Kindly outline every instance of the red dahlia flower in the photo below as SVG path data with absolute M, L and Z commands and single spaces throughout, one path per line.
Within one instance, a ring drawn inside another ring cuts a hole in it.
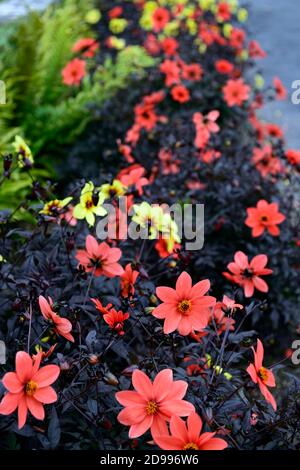
M 206 432 L 201 434 L 202 426 L 202 421 L 199 415 L 194 412 L 189 415 L 186 424 L 179 416 L 172 416 L 170 423 L 170 430 L 171 434 L 164 435 L 161 433 L 155 437 L 155 442 L 162 450 L 184 450 L 188 451 L 209 450 L 222 450 L 228 447 L 227 442 L 223 439 L 214 437 L 217 432 Z
M 163 175 L 174 174 L 178 174 L 180 170 L 180 160 L 178 159 L 174 159 L 173 156 L 172 152 L 170 149 L 162 148 L 159 152 L 158 157 L 160 161 L 162 169 L 162 173 Z
M 226 41 L 222 36 L 220 33 L 220 28 L 219 30 L 218 26 L 209 24 L 204 21 L 200 21 L 199 32 L 199 36 L 204 43 L 208 46 L 214 43 L 216 43 L 222 46 L 226 45 Z
M 91 298 L 92 301 L 95 305 L 98 311 L 103 315 L 103 319 L 108 325 L 112 330 L 116 331 L 119 335 L 124 336 L 124 323 L 129 317 L 129 313 L 124 313 L 115 309 L 111 303 L 108 304 L 104 307 L 99 299 Z
M 234 69 L 234 65 L 232 64 L 228 61 L 224 59 L 225 60 L 217 60 L 215 63 L 215 70 L 221 74 L 230 74 L 232 73 Z
M 109 313 L 113 306 L 111 303 L 108 304 L 104 307 L 99 299 L 93 298 L 91 298 L 91 300 L 95 305 L 97 309 L 100 313 L 104 315 Z
M 140 125 L 136 124 L 135 124 L 127 131 L 125 141 L 126 139 L 126 143 L 128 143 L 134 146 L 136 145 L 140 137 L 140 133 L 141 129 Z M 135 160 L 132 157 L 133 161 Z
M 93 272 L 96 277 L 103 275 L 111 278 L 117 276 L 121 276 L 124 272 L 123 268 L 118 262 L 122 255 L 120 248 L 112 248 L 105 242 L 98 244 L 97 240 L 89 234 L 86 239 L 86 250 L 79 249 L 76 254 L 76 258 L 83 267 L 85 268 L 86 272 Z
M 54 304 L 52 299 L 48 296 L 48 300 L 44 297 L 40 295 L 39 298 L 39 304 L 41 312 L 45 320 L 51 323 L 53 329 L 56 334 L 65 338 L 69 341 L 74 342 L 74 338 L 71 333 L 72 328 L 72 324 L 68 319 L 60 317 L 54 310 Z
M 201 79 L 203 74 L 203 70 L 201 66 L 198 64 L 195 63 L 191 64 L 183 64 L 182 67 L 182 77 L 186 80 L 193 81 L 197 81 Z
M 199 112 L 194 113 L 193 118 L 193 122 L 195 126 L 196 130 L 196 135 L 194 143 L 195 147 L 199 149 L 204 149 L 208 143 L 211 133 L 215 133 L 219 132 L 219 127 L 216 122 L 220 114 L 218 110 L 214 110 L 209 112 L 206 116 Z
M 223 332 L 227 330 L 234 331 L 235 326 L 235 320 L 231 317 L 236 309 L 243 309 L 243 306 L 240 304 L 236 304 L 234 300 L 230 299 L 225 294 L 222 302 L 217 302 L 213 310 L 211 318 L 210 323 L 215 323 L 217 328 L 217 332 L 219 335 Z M 231 316 L 227 316 L 228 313 Z
M 63 83 L 70 86 L 75 85 L 77 86 L 80 85 L 82 79 L 86 74 L 86 65 L 85 61 L 76 58 L 69 62 L 62 71 Z
M 160 43 L 165 55 L 170 56 L 174 56 L 176 53 L 179 46 L 179 45 L 178 41 L 175 38 L 169 37 L 165 38 L 160 42 Z
M 207 326 L 210 316 L 210 312 L 209 308 L 214 306 L 216 302 L 216 298 L 205 295 L 210 287 L 210 280 L 203 280 L 192 286 L 192 280 L 190 276 L 187 272 L 182 272 L 177 281 L 175 290 L 169 287 L 158 287 L 156 290 L 156 295 L 163 303 L 154 309 L 152 313 L 156 318 L 165 320 L 164 325 L 164 333 L 169 334 L 177 329 L 181 335 L 185 336 L 189 334 L 194 330 L 199 331 Z
M 232 314 L 233 313 L 238 309 L 240 310 L 244 308 L 243 305 L 235 303 L 235 301 L 234 300 L 229 298 L 228 296 L 224 295 L 221 304 L 223 311 L 228 312 Z
M 246 37 L 246 33 L 243 29 L 237 28 L 233 28 L 233 29 L 230 36 L 230 45 L 234 48 L 238 50 L 243 48 Z
M 72 49 L 72 51 L 78 53 L 76 52 L 82 53 L 83 57 L 91 58 L 94 57 L 94 56 L 96 52 L 99 48 L 99 42 L 92 38 L 82 38 L 75 43 Z
M 159 32 L 164 29 L 164 28 L 170 20 L 170 13 L 167 9 L 162 7 L 157 7 L 153 13 L 152 17 L 153 29 L 155 32 Z
M 249 55 L 252 58 L 265 58 L 267 55 L 265 51 L 263 50 L 258 42 L 254 40 L 251 40 L 248 47 Z
M 252 236 L 257 237 L 263 234 L 267 230 L 271 235 L 276 236 L 280 235 L 280 231 L 277 225 L 281 223 L 285 220 L 285 216 L 279 212 L 277 203 L 269 203 L 264 200 L 260 200 L 257 204 L 256 208 L 248 208 L 247 210 L 248 216 L 245 223 L 248 227 L 252 228 Z
M 262 254 L 255 256 L 250 263 L 247 256 L 243 252 L 239 251 L 235 254 L 234 262 L 229 263 L 227 267 L 230 273 L 226 272 L 222 274 L 231 281 L 243 287 L 246 298 L 253 296 L 254 288 L 262 292 L 268 292 L 268 286 L 264 280 L 260 276 L 268 275 L 272 274 L 272 270 L 265 267 L 267 265 L 268 259 L 266 255 Z
M 224 332 L 227 331 L 234 331 L 235 327 L 235 321 L 234 319 L 227 316 L 226 315 L 222 309 L 219 303 L 217 303 L 215 308 L 212 314 L 212 317 L 210 323 L 214 323 L 216 327 L 217 334 L 220 335 Z
M 139 370 L 135 370 L 132 375 L 132 381 L 135 391 L 121 391 L 116 393 L 116 398 L 119 403 L 125 407 L 118 415 L 118 420 L 122 425 L 130 426 L 129 435 L 130 438 L 136 438 L 142 435 L 150 429 L 154 439 L 161 434 L 161 431 L 167 429 L 165 424 L 173 415 L 182 416 L 189 416 L 194 410 L 194 406 L 190 403 L 182 399 L 186 393 L 188 384 L 182 380 L 176 381 L 173 380 L 173 373 L 171 369 L 165 369 L 156 375 L 153 384 L 145 373 Z
M 159 54 L 160 52 L 160 43 L 157 38 L 155 34 L 149 33 L 149 35 L 148 33 L 144 42 L 144 47 L 148 53 L 150 55 L 155 56 Z
M 0 414 L 7 415 L 11 415 L 18 407 L 18 426 L 20 430 L 26 422 L 28 410 L 36 419 L 43 420 L 45 416 L 43 404 L 50 404 L 57 401 L 57 396 L 55 391 L 50 385 L 57 380 L 61 369 L 56 365 L 48 365 L 40 368 L 42 353 L 39 353 L 34 361 L 27 352 L 19 351 L 16 355 L 16 372 L 9 372 L 5 374 L 2 380 L 3 385 L 9 391 L 4 396 L 0 404 Z
M 282 129 L 276 124 L 272 123 L 268 123 L 264 125 L 267 135 L 268 135 L 273 138 L 278 139 L 284 139 L 284 134 Z
M 169 87 L 175 84 L 179 84 L 180 82 L 180 69 L 177 63 L 177 62 L 170 60 L 166 59 L 165 61 L 161 63 L 160 67 L 160 71 L 164 74 L 165 74 L 165 84 L 168 88 Z
M 117 6 L 108 11 L 108 15 L 110 19 L 112 19 L 117 18 L 121 16 L 123 12 L 123 7 L 119 6 Z
M 144 176 L 146 170 L 139 164 L 135 164 L 128 167 L 120 171 L 116 178 L 118 180 L 125 186 L 130 189 L 131 188 L 136 189 L 140 197 L 143 193 L 143 187 L 149 184 L 149 180 Z
M 151 94 L 143 96 L 143 101 L 144 105 L 152 106 L 152 107 L 160 103 L 164 100 L 165 96 L 165 92 L 162 90 L 158 90 L 160 91 L 152 92 Z
M 288 95 L 287 90 L 284 86 L 282 82 L 278 77 L 274 77 L 273 81 L 274 89 L 275 87 L 276 99 L 279 100 L 286 100 L 287 96 Z
M 261 392 L 265 398 L 267 402 L 271 404 L 276 412 L 277 406 L 275 399 L 268 389 L 267 387 L 275 387 L 276 385 L 274 376 L 271 370 L 266 369 L 262 364 L 264 356 L 264 350 L 262 342 L 258 338 L 257 343 L 257 349 L 252 348 L 254 355 L 254 364 L 250 364 L 247 371 L 251 378 L 253 382 L 259 386 Z
M 213 149 L 207 149 L 209 150 L 204 150 L 200 151 L 200 153 L 198 157 L 199 159 L 200 160 L 207 164 L 213 163 L 215 161 L 220 158 L 221 158 L 221 153 Z
M 290 149 L 286 151 L 286 157 L 288 160 L 290 164 L 295 165 L 299 165 L 300 163 L 300 151 L 295 150 L 291 149 Z
M 177 85 L 172 88 L 171 93 L 173 100 L 178 102 L 181 103 L 185 103 L 189 101 L 190 99 L 190 94 L 188 89 L 182 85 Z
M 230 6 L 229 4 L 225 2 L 222 2 L 218 5 L 216 14 L 217 18 L 219 18 L 223 21 L 229 21 L 231 17 L 231 11 Z
M 133 296 L 135 291 L 134 285 L 139 275 L 138 271 L 132 269 L 131 263 L 128 263 L 125 268 L 124 272 L 121 277 L 121 293 L 122 297 L 128 298 Z
M 140 128 L 144 128 L 148 131 L 150 131 L 155 127 L 158 120 L 158 117 L 154 110 L 153 106 L 151 106 L 143 104 L 139 104 L 134 107 L 135 116 L 135 121 L 136 125 Z
M 172 246 L 172 251 L 170 251 L 170 247 L 168 245 L 168 241 L 163 238 L 164 237 L 159 237 L 155 245 L 155 248 L 161 258 L 165 258 L 170 257 L 174 259 L 178 259 L 178 255 L 177 253 L 179 249 L 180 251 L 181 245 L 178 243 L 174 243 L 173 248 Z
M 116 310 L 112 308 L 109 312 L 103 315 L 104 320 L 112 330 L 116 331 L 120 336 L 124 336 L 124 323 L 129 317 L 129 313 L 124 313 L 121 311 L 116 311 Z
M 272 146 L 268 144 L 262 148 L 254 147 L 253 152 L 252 160 L 255 165 L 257 169 L 263 177 L 267 177 L 269 175 L 276 175 L 283 171 L 283 167 L 279 158 L 273 154 L 273 150 Z
M 119 152 L 122 154 L 126 161 L 126 162 L 131 164 L 134 163 L 135 160 L 132 154 L 132 148 L 128 145 L 122 143 L 120 139 L 117 140 L 118 148 Z
M 227 83 L 223 88 L 224 99 L 229 107 L 240 106 L 249 99 L 250 95 L 250 87 L 246 84 L 245 84 L 243 79 L 230 79 Z

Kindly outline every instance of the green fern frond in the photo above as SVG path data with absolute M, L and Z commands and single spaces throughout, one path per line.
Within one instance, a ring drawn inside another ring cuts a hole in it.
M 50 104 L 54 105 L 66 95 L 68 91 L 62 83 L 61 72 L 63 68 L 72 56 L 71 47 L 77 39 L 89 33 L 89 28 L 84 19 L 86 13 L 91 7 L 91 1 L 65 0 L 62 5 L 54 5 L 49 7 L 45 13 L 30 12 L 26 17 L 16 22 L 12 34 L 0 47 L 0 77 L 6 83 L 7 103 L 0 111 L 0 148 L 3 147 L 3 134 L 15 126 L 24 128 L 24 134 L 30 139 L 31 129 L 35 127 L 35 111 L 38 107 Z
M 119 52 L 114 60 L 108 58 L 85 78 L 77 91 L 63 84 L 61 74 L 62 70 L 72 57 L 72 46 L 77 39 L 93 35 L 84 19 L 92 6 L 92 0 L 66 0 L 50 7 L 43 14 L 32 12 L 14 24 L 12 34 L 6 35 L 0 46 L 0 76 L 6 85 L 7 103 L 0 107 L 0 151 L 11 150 L 10 145 L 16 135 L 23 136 L 30 147 L 37 163 L 43 155 L 39 169 L 32 169 L 31 175 L 35 174 L 43 179 L 51 174 L 51 162 L 55 156 L 56 146 L 70 143 L 80 135 L 93 116 L 93 110 L 111 98 L 118 90 L 130 86 L 130 77 L 143 76 L 145 68 L 154 65 L 154 59 L 148 56 L 144 48 L 137 46 L 129 46 Z M 10 178 L 5 180 L 0 189 L 0 208 L 10 207 L 13 211 L 31 190 L 32 180 L 25 172 L 19 169 Z
M 7 95 L 7 103 L 0 111 L 0 150 L 4 148 L 12 133 L 12 129 L 18 128 L 18 133 L 22 134 L 30 144 L 34 154 L 53 147 L 53 143 L 59 144 L 72 142 L 84 129 L 88 121 L 92 118 L 91 107 L 99 106 L 120 89 L 129 85 L 128 80 L 132 74 L 141 74 L 144 68 L 152 66 L 154 61 L 141 46 L 130 46 L 119 52 L 115 61 L 109 59 L 95 71 L 91 78 L 86 78 L 78 92 L 76 92 L 63 84 L 61 74 L 62 70 L 72 57 L 72 46 L 78 38 L 93 35 L 84 19 L 92 4 L 92 0 L 65 0 L 62 4 L 50 6 L 44 14 L 33 12 L 17 23 L 14 33 L 5 49 L 0 47 L 0 75 L 6 83 Z

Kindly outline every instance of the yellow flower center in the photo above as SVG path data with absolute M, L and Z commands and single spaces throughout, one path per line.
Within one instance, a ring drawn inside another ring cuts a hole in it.
M 261 367 L 258 373 L 259 376 L 263 382 L 266 382 L 268 378 L 268 371 L 265 367 Z
M 198 445 L 192 442 L 188 443 L 183 447 L 183 450 L 199 450 L 199 449 Z
M 30 396 L 34 395 L 38 387 L 37 383 L 31 380 L 26 384 L 25 389 L 25 393 Z
M 192 307 L 192 303 L 191 300 L 183 299 L 185 300 L 180 301 L 177 306 L 178 311 L 182 314 L 185 315 L 189 314 Z
M 147 404 L 146 409 L 147 414 L 149 415 L 153 415 L 157 413 L 159 408 L 159 407 L 157 403 L 153 401 L 149 401 Z

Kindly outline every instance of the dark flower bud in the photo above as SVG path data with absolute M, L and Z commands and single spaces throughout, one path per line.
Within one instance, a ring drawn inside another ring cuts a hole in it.
M 133 372 L 137 369 L 137 366 L 135 365 L 131 365 L 133 366 L 130 366 L 124 369 L 121 374 L 127 377 L 131 377 Z
M 33 168 L 33 164 L 31 160 L 25 157 L 24 156 L 23 161 L 25 169 L 29 169 Z
M 99 194 L 94 192 L 92 196 L 92 201 L 95 207 L 96 205 L 97 207 L 99 200 Z
M 95 354 L 90 354 L 88 357 L 88 362 L 93 365 L 95 365 L 99 363 L 99 357 Z
M 114 376 L 111 372 L 107 372 L 104 376 L 104 381 L 110 385 L 116 386 L 120 383 L 119 382 L 115 375 Z
M 12 164 L 12 155 L 10 154 L 8 154 L 4 156 L 3 162 L 4 174 L 6 177 L 9 176 L 9 172 Z
M 112 422 L 109 419 L 105 418 L 104 418 L 101 424 L 101 425 L 104 429 L 109 431 L 110 429 L 111 431 L 113 424 L 112 426 Z

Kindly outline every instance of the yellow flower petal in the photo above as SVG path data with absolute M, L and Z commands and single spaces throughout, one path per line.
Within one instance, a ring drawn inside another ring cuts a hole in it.
M 95 224 L 95 217 L 93 213 L 94 212 L 87 212 L 86 215 L 86 219 L 89 225 L 92 226 Z
M 73 217 L 77 219 L 84 219 L 86 216 L 87 210 L 79 204 L 75 206 L 73 213 Z

